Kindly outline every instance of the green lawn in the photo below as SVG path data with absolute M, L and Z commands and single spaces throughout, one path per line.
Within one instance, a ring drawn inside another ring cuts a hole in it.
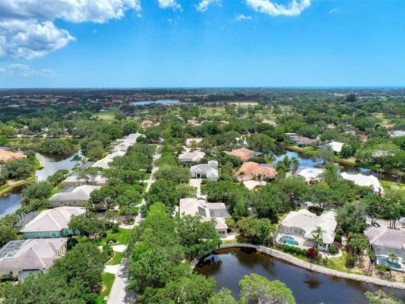
M 398 190 L 405 191 L 405 184 L 403 183 L 399 183 L 388 181 L 380 180 L 380 182 L 385 190 Z
M 101 294 L 97 297 L 96 302 L 98 304 L 103 304 L 107 302 L 103 299 L 110 294 L 115 277 L 113 274 L 107 273 L 103 273 L 102 276 L 102 280 L 103 288 Z
M 115 243 L 110 245 L 123 245 L 128 243 L 128 238 L 131 230 L 120 228 L 118 233 L 114 233 L 110 230 L 107 231 L 107 236 L 96 240 L 91 240 L 85 237 L 81 236 L 75 236 L 79 243 L 88 241 L 93 242 L 99 245 L 100 246 L 102 246 L 108 243 L 108 241 L 112 240 L 116 241 Z
M 113 258 L 109 261 L 108 261 L 107 265 L 118 265 L 120 264 L 122 259 L 124 255 L 123 253 L 118 252 L 114 252 L 114 254 Z
M 99 239 L 97 242 L 103 245 L 109 242 L 107 241 L 113 240 L 117 242 L 113 245 L 127 244 L 128 242 L 128 238 L 131 230 L 120 228 L 118 233 L 113 233 L 109 230 L 108 232 L 107 230 L 107 236 L 104 238 Z

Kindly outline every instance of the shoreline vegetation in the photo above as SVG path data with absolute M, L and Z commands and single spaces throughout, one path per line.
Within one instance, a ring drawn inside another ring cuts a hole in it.
M 212 252 L 215 252 L 221 250 L 236 248 L 255 248 L 259 252 L 280 260 L 284 261 L 298 267 L 311 271 L 335 277 L 362 282 L 368 283 L 380 286 L 392 288 L 405 290 L 405 283 L 390 281 L 370 276 L 360 274 L 345 272 L 308 262 L 301 259 L 292 255 L 275 249 L 260 245 L 240 244 L 237 243 L 233 244 L 222 245 L 217 249 Z
M 35 160 L 34 169 L 30 177 L 26 179 L 20 180 L 10 180 L 4 185 L 0 187 L 0 198 L 21 188 L 31 183 L 35 182 L 35 175 L 37 171 L 43 169 L 43 166 L 40 160 L 36 157 L 35 156 Z

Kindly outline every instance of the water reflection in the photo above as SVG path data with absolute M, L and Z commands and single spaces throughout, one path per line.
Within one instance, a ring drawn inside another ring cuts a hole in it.
M 51 155 L 44 155 L 36 152 L 36 156 L 40 161 L 43 167 L 42 169 L 37 171 L 35 175 L 38 181 L 42 181 L 46 180 L 49 176 L 53 175 L 56 171 L 64 169 L 71 171 L 75 166 L 79 162 L 73 158 L 75 156 L 63 157 Z M 6 195 L 0 198 L 0 218 L 6 215 L 14 212 L 21 207 L 21 192 L 22 188 L 14 190 L 16 191 Z
M 221 263 L 211 264 L 195 269 L 196 272 L 213 277 L 217 282 L 217 291 L 224 287 L 230 289 L 235 297 L 239 297 L 239 281 L 247 274 L 255 273 L 263 276 L 271 280 L 279 280 L 283 282 L 292 290 L 298 304 L 311 304 L 315 303 L 336 304 L 364 304 L 368 303 L 364 295 L 364 291 L 373 291 L 378 288 L 374 285 L 348 280 L 330 277 L 309 271 L 259 253 L 247 253 L 237 249 L 229 249 L 225 250 L 221 250 L 217 256 L 221 261 Z M 405 295 L 403 291 L 393 289 L 383 288 L 386 291 L 392 293 L 401 300 L 405 300 Z
M 37 181 L 43 181 L 45 180 L 59 170 L 65 169 L 69 171 L 75 167 L 78 162 L 73 158 L 76 156 L 67 156 L 69 157 L 63 156 L 47 155 L 36 153 L 36 157 L 40 161 L 43 168 L 35 173 Z
M 8 214 L 14 213 L 17 209 L 21 207 L 21 194 L 19 193 L 10 193 L 5 196 L 0 198 L 0 219 Z
M 145 106 L 153 104 L 164 105 L 170 105 L 179 104 L 180 101 L 178 100 L 156 100 L 154 101 L 148 100 L 144 101 L 142 101 L 132 102 L 131 105 L 136 106 Z

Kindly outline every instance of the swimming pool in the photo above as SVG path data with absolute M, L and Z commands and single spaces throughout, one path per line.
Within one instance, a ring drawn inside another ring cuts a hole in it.
M 299 244 L 298 242 L 294 240 L 294 238 L 288 236 L 284 236 L 281 239 L 280 238 L 281 242 L 285 244 L 294 246 L 298 246 Z
M 377 256 L 376 259 L 378 264 L 383 264 L 397 270 L 401 270 L 402 268 L 400 264 L 398 263 L 393 263 L 389 261 L 386 257 L 382 256 Z

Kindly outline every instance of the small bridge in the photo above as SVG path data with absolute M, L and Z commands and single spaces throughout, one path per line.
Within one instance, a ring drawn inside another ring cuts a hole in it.
M 250 244 L 240 243 L 236 243 L 234 244 L 230 244 L 222 245 L 217 249 L 216 250 L 224 249 L 241 248 L 245 248 L 258 250 L 261 246 Z

